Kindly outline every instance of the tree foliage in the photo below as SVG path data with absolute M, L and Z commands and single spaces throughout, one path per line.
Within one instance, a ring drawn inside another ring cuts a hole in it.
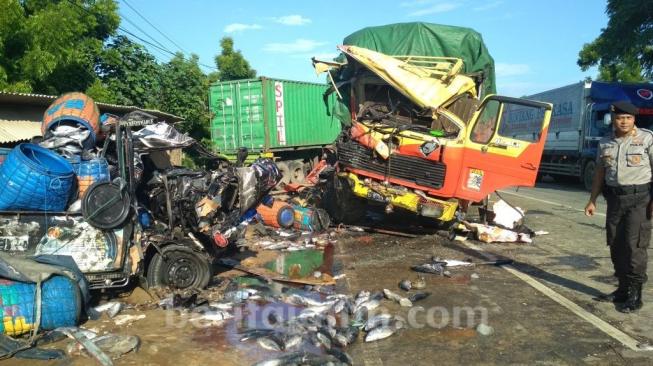
M 178 52 L 170 61 L 162 66 L 160 74 L 160 84 L 161 88 L 159 109 L 184 117 L 185 121 L 180 129 L 199 141 L 209 144 L 210 132 L 208 128 L 209 119 L 207 103 L 208 99 L 208 86 L 207 77 L 199 67 L 199 57 L 194 54 L 187 58 Z
M 211 82 L 255 77 L 256 73 L 239 51 L 235 50 L 233 39 L 226 37 L 220 41 L 221 53 L 214 58 L 219 71 L 206 75 L 199 66 L 199 58 L 195 55 L 187 57 L 178 52 L 170 61 L 161 63 L 143 46 L 124 36 L 116 34 L 120 21 L 116 0 L 0 0 L 0 90 L 57 95 L 71 91 L 84 91 L 97 101 L 155 109 L 181 116 L 186 120 L 178 127 L 199 141 L 206 143 L 209 137 L 208 87 Z
M 147 108 L 156 108 L 159 103 L 157 94 L 160 88 L 160 77 L 161 67 L 153 56 L 141 45 L 133 42 L 125 36 L 117 36 L 109 43 L 98 58 L 95 69 L 101 83 L 93 83 L 91 88 L 87 89 L 87 94 L 96 99 L 116 104 L 131 105 Z
M 621 81 L 628 82 L 641 81 L 653 78 L 653 3 L 649 0 L 608 0 L 606 12 L 609 17 L 608 25 L 594 41 L 584 45 L 579 54 L 578 64 L 584 72 L 592 66 L 599 66 L 599 79 L 607 81 Z
M 250 68 L 249 63 L 243 56 L 239 50 L 234 50 L 234 43 L 232 37 L 225 37 L 221 39 L 220 44 L 222 50 L 220 55 L 215 56 L 215 61 L 216 65 L 219 70 L 216 76 L 221 81 L 255 78 L 256 76 L 256 70 Z
M 117 4 L 112 0 L 81 0 L 59 1 L 35 0 L 0 0 L 0 68 L 0 88 L 17 91 L 56 94 L 74 90 L 84 90 L 95 81 L 94 61 L 102 51 L 104 42 L 117 30 L 120 19 L 117 12 Z

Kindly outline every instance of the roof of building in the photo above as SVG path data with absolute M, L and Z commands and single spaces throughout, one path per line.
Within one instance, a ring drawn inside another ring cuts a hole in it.
M 16 142 L 21 141 L 30 140 L 32 137 L 41 135 L 41 124 L 33 121 L 15 120 L 0 120 L 0 143 Z
M 0 91 L 0 103 L 25 104 L 46 106 L 49 106 L 58 96 L 39 94 L 18 93 L 14 92 Z M 136 109 L 139 109 L 163 119 L 170 123 L 172 123 L 185 120 L 184 118 L 176 115 L 152 109 L 147 109 L 131 106 L 119 105 L 99 102 L 95 102 L 102 113 L 109 113 L 118 114 L 127 113 Z

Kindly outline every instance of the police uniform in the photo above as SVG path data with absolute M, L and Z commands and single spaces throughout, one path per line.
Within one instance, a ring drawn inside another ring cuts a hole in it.
M 651 189 L 653 154 L 653 131 L 635 127 L 628 136 L 618 137 L 613 132 L 600 140 L 597 159 L 597 163 L 602 165 L 605 169 L 603 192 L 607 202 L 606 225 L 606 235 L 616 276 L 619 280 L 619 289 L 612 294 L 614 302 L 624 302 L 631 311 L 641 307 L 641 287 L 647 280 L 647 249 L 649 245 L 651 233 L 651 222 L 647 216 L 647 209 L 651 196 Z M 632 305 L 639 302 L 639 306 Z

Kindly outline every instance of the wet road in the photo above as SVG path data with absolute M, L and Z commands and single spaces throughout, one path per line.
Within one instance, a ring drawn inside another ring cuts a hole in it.
M 357 364 L 364 365 L 491 365 L 495 364 L 518 365 L 653 365 L 653 351 L 633 351 L 618 333 L 635 342 L 653 342 L 653 305 L 646 301 L 653 298 L 653 289 L 646 287 L 644 296 L 645 306 L 639 313 L 631 315 L 618 313 L 612 304 L 594 302 L 592 296 L 615 289 L 608 250 L 604 243 L 603 216 L 585 217 L 582 210 L 589 194 L 576 186 L 544 184 L 533 189 L 505 190 L 501 195 L 510 202 L 526 210 L 526 223 L 532 230 L 545 230 L 551 233 L 534 239 L 534 244 L 487 244 L 453 241 L 434 235 L 409 239 L 377 234 L 364 233 L 339 236 L 333 259 L 334 275 L 345 274 L 336 287 L 339 291 L 354 294 L 361 289 L 380 290 L 387 288 L 399 293 L 398 282 L 403 279 L 416 279 L 417 275 L 409 266 L 427 262 L 433 256 L 452 259 L 486 260 L 483 255 L 496 255 L 514 259 L 513 272 L 498 267 L 488 266 L 451 270 L 452 278 L 426 274 L 426 289 L 431 295 L 408 309 L 384 300 L 382 308 L 403 318 L 407 326 L 392 337 L 367 344 L 361 338 L 347 349 Z M 95 330 L 140 335 L 142 342 L 139 352 L 126 355 L 116 361 L 117 365 L 160 365 L 169 364 L 200 365 L 247 365 L 279 354 L 263 350 L 255 344 L 239 342 L 236 333 L 239 321 L 228 321 L 223 326 L 201 329 L 191 324 L 173 310 L 125 310 L 126 314 L 146 314 L 146 318 L 125 326 L 115 326 L 111 320 L 88 322 L 84 326 Z M 90 359 L 78 357 L 71 363 L 77 365 L 93 364 Z M 482 323 L 490 327 L 487 335 L 480 334 L 476 329 Z M 28 362 L 32 364 L 53 365 L 57 362 Z M 8 364 L 28 364 L 23 361 L 11 360 Z M 601 202 L 598 212 L 604 212 L 606 206 Z

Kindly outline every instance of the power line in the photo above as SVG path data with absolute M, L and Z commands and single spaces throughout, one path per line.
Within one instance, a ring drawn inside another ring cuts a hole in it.
M 163 48 L 167 48 L 165 46 L 157 40 L 151 36 L 134 22 L 132 21 L 123 14 L 119 13 L 121 17 L 139 31 L 158 45 Z
M 164 33 L 160 30 L 146 18 L 135 8 L 126 0 L 121 1 L 131 9 L 141 18 L 155 30 L 174 45 L 180 50 L 184 53 L 188 53 L 186 50 L 174 41 Z
M 154 40 L 158 45 L 148 41 L 138 36 L 132 32 L 118 25 L 118 30 L 154 48 L 171 55 L 175 57 L 176 53 L 168 49 L 144 31 L 139 27 L 125 17 L 124 17 L 127 21 L 133 25 L 148 37 Z M 96 17 L 101 17 L 101 14 L 96 13 L 78 4 L 73 0 L 68 0 L 69 3 L 73 5 L 87 13 Z M 212 66 L 201 63 L 200 64 L 198 60 L 198 65 L 213 69 L 218 70 L 215 66 Z

